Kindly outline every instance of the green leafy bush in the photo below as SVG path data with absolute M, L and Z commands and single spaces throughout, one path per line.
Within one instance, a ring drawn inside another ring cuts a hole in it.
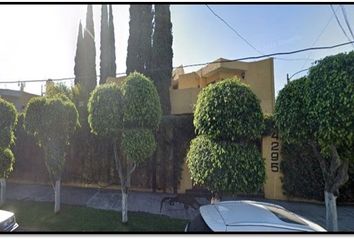
M 234 78 L 225 80 L 224 80 L 215 84 L 211 84 L 204 88 L 203 89 L 198 96 L 198 100 L 196 104 L 194 116 L 194 126 L 195 124 L 197 134 L 204 134 L 216 139 L 232 141 L 235 141 L 239 139 L 259 139 L 264 126 L 263 125 L 263 117 L 260 105 L 260 102 L 248 86 L 240 82 L 240 80 Z
M 308 119 L 308 115 L 306 101 L 304 97 L 307 87 L 308 81 L 306 77 L 305 77 L 292 81 L 285 86 L 279 93 L 276 100 L 274 115 L 275 120 L 277 129 L 279 129 L 282 141 L 284 142 L 302 144 L 305 138 L 306 140 L 313 130 L 310 126 L 310 123 Z
M 323 200 L 324 193 L 323 192 L 324 186 L 324 182 L 321 170 L 312 150 L 309 146 L 283 143 L 281 149 L 282 160 L 281 165 L 281 170 L 283 174 L 282 183 L 283 190 L 286 195 L 292 197 L 296 197 L 308 199 Z
M 189 151 L 187 156 L 188 164 L 192 179 L 197 184 L 203 185 L 213 192 L 248 193 L 254 193 L 260 189 L 265 179 L 265 167 L 255 140 L 259 140 L 264 127 L 263 122 L 263 116 L 260 106 L 259 101 L 247 85 L 243 84 L 237 79 L 227 79 L 204 88 L 198 97 L 194 114 L 194 123 L 198 137 L 192 140 Z
M 152 81 L 140 73 L 135 72 L 130 74 L 127 77 L 120 86 L 124 97 L 124 115 L 123 120 L 126 127 L 138 128 L 142 128 L 157 129 L 159 124 L 162 113 L 159 96 L 157 91 Z
M 264 120 L 264 129 L 262 135 L 263 136 L 268 136 L 272 134 L 273 132 L 277 132 L 275 124 L 275 120 L 273 115 L 271 114 L 265 114 L 264 117 L 263 122 Z
M 317 160 L 310 146 L 306 145 L 287 144 L 283 142 L 281 150 L 282 157 L 281 170 L 283 174 L 282 181 L 282 185 L 285 195 L 292 197 L 297 197 L 306 199 L 323 201 L 324 195 L 323 188 L 324 190 L 324 181 L 321 169 Z M 354 164 L 351 164 L 349 168 L 349 181 L 339 189 L 340 193 L 338 201 L 345 202 L 354 202 Z
M 264 163 L 258 148 L 254 145 L 243 145 L 234 143 L 215 141 L 206 136 L 201 135 L 192 140 L 188 154 L 188 166 L 192 176 L 196 183 L 207 186 L 212 191 L 218 191 L 232 193 L 254 193 L 259 190 L 265 179 Z
M 14 144 L 15 139 L 14 134 L 14 130 L 16 126 L 17 120 L 17 113 L 16 109 L 14 105 L 1 98 L 0 99 L 0 178 L 7 178 L 10 173 L 13 169 L 14 161 L 14 157 L 12 151 L 9 149 L 12 144 Z
M 151 156 L 156 148 L 156 144 L 154 136 L 151 130 L 147 129 L 128 129 L 124 130 L 122 140 L 122 146 L 123 152 L 130 161 L 133 161 L 138 163 L 146 159 L 146 156 Z
M 314 134 L 315 139 L 320 145 L 323 153 L 328 151 L 330 145 L 343 148 L 350 149 L 354 141 L 354 76 L 354 51 L 347 54 L 343 53 L 327 57 L 319 61 L 317 65 L 311 68 L 309 74 L 309 79 L 307 95 L 309 118 L 312 124 L 316 126 L 316 130 Z M 351 153 L 345 155 L 349 157 Z M 351 162 L 354 158 L 349 159 Z
M 14 166 L 15 160 L 14 156 L 11 150 L 8 148 L 2 149 L 4 148 L 0 148 L 0 178 L 7 178 L 12 171 Z
M 117 136 L 123 127 L 123 97 L 121 91 L 117 85 L 118 84 L 105 84 L 97 87 L 95 89 L 92 93 L 89 100 L 88 109 L 89 114 L 88 117 L 88 121 L 93 133 L 98 134 L 104 136 Z
M 69 142 L 71 136 L 79 125 L 78 118 L 78 113 L 74 104 L 67 97 L 63 96 L 49 97 L 40 97 L 32 98 L 29 102 L 26 109 L 24 119 L 24 125 L 27 132 L 35 137 L 38 144 L 43 148 L 45 156 L 46 163 L 49 169 L 52 179 L 60 179 L 61 172 L 63 168 L 65 160 L 64 156 L 65 152 L 65 147 Z

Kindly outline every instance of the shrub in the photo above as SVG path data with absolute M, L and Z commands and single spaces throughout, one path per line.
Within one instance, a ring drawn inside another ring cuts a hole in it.
M 124 130 L 122 140 L 122 146 L 123 152 L 126 156 L 129 161 L 133 161 L 138 163 L 144 160 L 146 160 L 147 156 L 151 156 L 156 148 L 156 143 L 152 131 L 148 129 L 128 129 Z
M 70 99 L 63 95 L 56 95 L 53 97 L 42 97 L 32 98 L 29 102 L 25 111 L 24 122 L 25 130 L 30 134 L 34 136 L 37 142 L 43 150 L 45 158 L 45 163 L 47 167 L 50 179 L 55 192 L 55 203 L 54 212 L 58 212 L 60 209 L 60 186 L 61 176 L 65 162 L 65 155 L 66 147 L 69 143 L 70 138 L 79 125 L 79 119 L 77 109 Z
M 264 163 L 258 148 L 254 145 L 243 145 L 235 143 L 222 142 L 213 140 L 208 137 L 202 135 L 192 140 L 188 154 L 188 166 L 196 184 L 206 185 L 211 191 L 215 191 L 233 193 L 254 193 L 259 190 L 265 179 Z
M 272 134 L 273 132 L 277 132 L 275 124 L 275 120 L 273 115 L 271 114 L 265 114 L 264 117 L 263 121 L 264 123 L 264 129 L 262 135 L 263 136 L 268 136 Z
M 221 140 L 234 141 L 241 139 L 259 139 L 263 128 L 263 117 L 260 105 L 260 102 L 248 86 L 242 83 L 237 79 L 228 79 L 217 83 L 209 85 L 202 90 L 198 96 L 198 100 L 195 107 L 194 122 L 197 134 L 202 135 L 207 135 L 210 137 Z
M 276 124 L 277 129 L 279 129 L 282 141 L 284 142 L 302 144 L 304 138 L 305 140 L 312 130 L 309 126 L 308 115 L 306 108 L 306 101 L 304 95 L 308 82 L 307 78 L 304 77 L 299 79 L 292 81 L 285 86 L 279 93 L 276 100 L 275 106 L 274 117 Z
M 14 134 L 14 130 L 16 126 L 17 120 L 17 112 L 15 106 L 11 103 L 10 103 L 5 100 L 0 98 L 0 156 L 0 178 L 7 178 L 10 173 L 13 169 L 14 161 L 14 157 L 12 152 L 9 147 L 14 144 L 15 139 Z
M 122 93 L 124 97 L 124 109 L 123 113 L 124 115 L 123 120 L 126 127 L 138 128 L 142 128 L 157 129 L 158 125 L 159 125 L 162 112 L 158 93 L 152 81 L 140 73 L 134 72 L 127 77 L 124 81 L 121 86 Z
M 311 199 L 322 201 L 324 197 L 323 187 L 324 189 L 324 181 L 321 169 L 317 160 L 310 146 L 306 145 L 302 146 L 300 145 L 283 143 L 281 150 L 282 157 L 281 170 L 283 174 L 282 181 L 282 185 L 285 195 L 292 197 L 296 197 L 313 200 Z M 352 189 L 354 189 L 354 164 L 351 164 L 349 170 L 349 179 L 348 183 L 341 187 L 338 201 L 342 202 L 347 201 L 354 202 L 354 193 Z
M 259 140 L 263 129 L 263 117 L 259 103 L 259 101 L 247 85 L 242 84 L 238 79 L 227 79 L 204 88 L 198 97 L 194 114 L 194 123 L 198 137 L 192 140 L 187 157 L 188 164 L 191 176 L 195 183 L 203 185 L 213 192 L 248 193 L 253 193 L 260 189 L 265 179 L 265 166 L 254 140 Z
M 89 116 L 88 117 L 88 121 L 92 132 L 97 135 L 108 136 L 117 136 L 123 127 L 123 97 L 121 91 L 117 85 L 113 83 L 114 84 L 107 84 L 101 85 L 95 88 L 90 97 L 88 107 Z

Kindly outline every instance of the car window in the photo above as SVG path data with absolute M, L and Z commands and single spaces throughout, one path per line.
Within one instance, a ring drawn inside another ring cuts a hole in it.
M 306 222 L 305 222 L 299 218 L 299 217 L 292 213 L 280 208 L 270 206 L 266 206 L 266 208 L 282 221 L 285 222 L 294 224 L 307 225 Z

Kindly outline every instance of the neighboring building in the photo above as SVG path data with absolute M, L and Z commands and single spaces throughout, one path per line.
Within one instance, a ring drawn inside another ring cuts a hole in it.
M 39 95 L 37 95 L 25 92 L 26 91 L 16 90 L 4 89 L 0 89 L 0 97 L 14 104 L 18 112 L 23 112 L 28 102 L 32 97 L 35 97 Z

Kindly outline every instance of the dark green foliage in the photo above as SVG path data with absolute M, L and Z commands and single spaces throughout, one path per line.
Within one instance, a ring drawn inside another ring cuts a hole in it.
M 86 25 L 84 30 L 83 45 L 83 49 L 84 55 L 82 59 L 84 63 L 83 71 L 83 75 L 81 78 L 80 85 L 83 91 L 88 94 L 94 89 L 97 84 L 96 73 L 96 59 L 95 36 L 94 27 L 93 14 L 92 5 L 88 5 L 87 9 L 86 18 Z
M 195 133 L 193 123 L 193 115 L 187 114 L 189 115 L 168 115 L 162 116 L 160 124 L 156 134 L 157 148 L 156 152 L 150 161 L 151 168 L 151 172 L 156 174 L 152 176 L 152 187 L 154 191 L 158 187 L 165 192 L 167 190 L 173 188 L 173 192 L 177 193 L 178 186 L 181 180 L 183 167 L 190 142 L 195 137 Z M 155 175 L 157 179 L 153 179 Z
M 109 71 L 110 64 L 109 41 L 110 41 L 109 37 L 109 31 L 107 5 L 102 5 L 101 8 L 101 24 L 100 45 L 100 79 L 99 83 L 101 84 L 105 83 L 106 80 L 109 75 L 108 71 Z
M 271 114 L 265 114 L 264 117 L 263 122 L 264 120 L 264 129 L 262 135 L 263 136 L 268 136 L 277 131 L 276 129 L 274 116 Z
M 202 90 L 198 97 L 198 100 L 196 104 L 194 118 L 194 124 L 196 128 L 197 134 L 205 134 L 214 139 L 232 141 L 238 141 L 244 139 L 256 140 L 260 138 L 263 127 L 263 117 L 259 101 L 255 95 L 248 86 L 242 83 L 237 79 L 228 79 L 217 83 L 209 85 Z
M 5 132 L 5 130 L 7 130 L 11 132 L 15 127 L 17 122 L 17 112 L 15 106 L 11 103 L 1 98 L 0 99 L 0 126 L 1 132 Z M 8 146 L 13 140 L 14 139 L 9 139 L 9 141 L 6 141 L 1 144 L 0 147 Z M 8 135 L 10 134 L 6 134 L 4 135 Z
M 75 62 L 74 71 L 75 79 L 74 81 L 75 85 L 79 84 L 82 82 L 82 78 L 84 75 L 84 70 L 83 72 L 84 64 L 84 44 L 83 40 L 82 25 L 80 20 L 79 27 L 77 40 L 76 53 L 75 58 Z
M 215 192 L 244 193 L 254 193 L 260 189 L 265 179 L 265 167 L 256 143 L 260 138 L 264 127 L 263 122 L 263 116 L 260 106 L 259 101 L 247 85 L 243 84 L 237 79 L 228 79 L 208 86 L 202 90 L 198 97 L 194 114 L 194 125 L 199 136 L 192 141 L 190 147 L 187 157 L 188 164 L 191 176 L 195 183 L 206 187 L 210 190 Z
M 11 150 L 8 148 L 2 149 L 4 148 L 0 148 L 0 178 L 7 178 L 12 171 L 14 166 L 15 160 L 14 156 Z
M 354 139 L 354 67 L 354 51 L 347 54 L 343 53 L 327 57 L 319 61 L 318 64 L 311 68 L 309 74 L 309 80 L 307 95 L 309 119 L 316 128 L 314 135 L 315 139 L 319 144 L 323 153 L 327 152 L 332 144 L 337 147 L 349 149 L 353 145 Z M 343 156 L 351 154 L 344 154 Z M 353 157 L 350 161 L 354 159 Z
M 16 160 L 16 166 L 13 172 L 9 178 L 17 181 L 36 182 L 48 184 L 48 172 L 44 164 L 44 156 L 43 151 L 38 145 L 34 137 L 26 132 L 23 125 L 24 121 L 24 113 L 18 114 L 18 122 L 15 129 L 15 134 L 16 140 L 15 144 L 13 148 L 13 152 Z
M 156 148 L 156 144 L 154 136 L 151 130 L 147 129 L 128 129 L 124 130 L 122 140 L 122 148 L 123 152 L 129 161 L 133 161 L 134 162 L 139 163 L 144 160 L 148 157 L 152 155 Z
M 78 113 L 74 104 L 66 97 L 62 95 L 57 95 L 54 97 L 39 97 L 30 99 L 25 112 L 24 123 L 26 131 L 35 137 L 37 141 L 42 148 L 44 152 L 46 163 L 52 181 L 53 180 L 59 180 L 65 161 L 65 148 L 69 143 L 69 139 L 79 124 L 78 119 Z
M 109 14 L 108 25 L 109 43 L 109 53 L 110 59 L 109 64 L 110 62 L 109 72 L 109 76 L 115 77 L 116 75 L 116 65 L 115 40 L 114 25 L 113 18 L 113 14 L 112 5 L 109 5 Z
M 276 125 L 279 130 L 280 135 L 283 142 L 294 143 L 301 144 L 308 136 L 313 134 L 313 130 L 308 119 L 308 112 L 306 102 L 304 95 L 306 93 L 308 81 L 307 78 L 304 77 L 299 79 L 292 81 L 285 86 L 279 93 L 276 101 L 275 108 L 274 116 L 276 123 Z
M 17 112 L 15 106 L 11 103 L 1 98 L 0 99 L 0 178 L 7 178 L 10 173 L 12 172 L 14 163 L 14 157 L 12 151 L 9 149 L 12 144 L 14 144 L 15 139 L 14 134 L 14 130 L 16 126 L 17 120 Z
M 169 89 L 171 84 L 172 72 L 173 68 L 172 63 L 173 54 L 172 45 L 173 36 L 172 38 L 172 26 L 170 12 L 170 5 L 164 4 L 155 4 L 155 12 L 154 29 L 153 40 L 151 68 L 149 74 L 154 82 L 160 97 L 162 109 L 164 115 L 170 114 L 170 100 Z
M 148 69 L 150 68 L 151 52 L 152 23 L 153 17 L 151 4 L 145 4 L 135 5 L 130 5 L 129 13 L 130 11 L 129 34 L 126 65 L 127 65 L 127 74 L 131 73 L 135 71 L 139 72 L 145 75 L 149 75 Z
M 260 153 L 255 145 L 242 145 L 234 143 L 224 142 L 211 140 L 209 137 L 201 135 L 192 140 L 189 152 L 188 153 L 188 166 L 195 183 L 207 186 L 212 191 L 219 191 L 231 193 L 253 193 L 259 190 L 265 179 L 264 163 Z
M 282 157 L 281 168 L 283 175 L 282 179 L 284 192 L 287 196 L 308 199 L 312 199 L 322 201 L 324 197 L 324 181 L 321 169 L 317 160 L 310 146 L 306 145 L 301 146 L 299 145 L 282 143 L 281 153 Z M 349 181 L 339 189 L 340 193 L 338 201 L 347 201 L 354 202 L 354 164 L 351 164 L 349 170 Z
M 107 77 L 116 77 L 116 65 L 115 60 L 116 62 L 115 51 L 115 44 L 114 27 L 113 18 L 112 5 L 109 6 L 109 17 L 107 10 L 107 5 L 102 5 L 101 12 L 101 44 L 100 67 L 100 85 L 106 82 Z
M 138 128 L 142 128 L 157 129 L 160 121 L 161 113 L 161 109 L 159 97 L 156 89 L 154 85 L 151 80 L 150 80 L 140 73 L 134 72 L 129 75 L 124 81 L 121 86 L 122 91 L 124 98 L 124 116 L 123 120 L 126 127 Z
M 93 133 L 104 136 L 108 136 L 112 137 L 116 136 L 121 132 L 123 125 L 123 99 L 121 91 L 117 84 L 106 84 L 96 88 L 92 93 L 89 100 L 88 109 L 88 121 Z
M 321 169 L 317 160 L 314 155 L 312 149 L 308 146 L 299 146 L 301 145 L 283 143 L 281 149 L 282 160 L 281 165 L 281 170 L 283 174 L 283 178 L 282 179 L 283 185 L 282 185 L 284 192 L 287 196 L 304 198 L 309 199 L 323 200 L 323 196 L 324 182 L 322 174 Z

